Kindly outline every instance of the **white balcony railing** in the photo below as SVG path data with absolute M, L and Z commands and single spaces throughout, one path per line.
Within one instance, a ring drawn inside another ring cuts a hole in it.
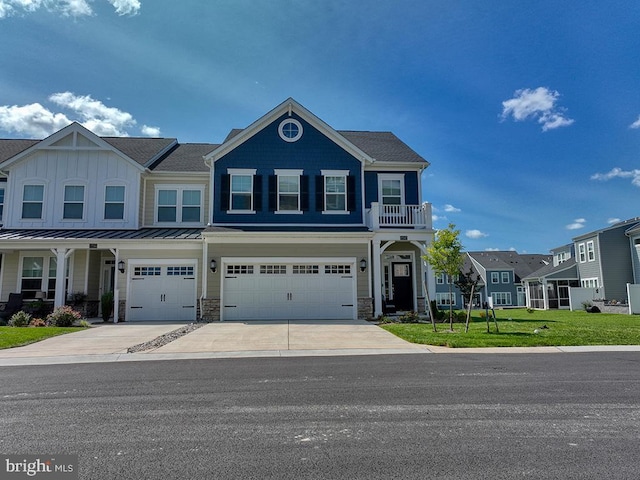
M 422 229 L 432 229 L 432 213 L 431 204 L 426 202 L 420 205 L 381 205 L 376 202 L 372 202 L 367 224 L 373 230 L 377 230 L 381 228 L 399 228 Z

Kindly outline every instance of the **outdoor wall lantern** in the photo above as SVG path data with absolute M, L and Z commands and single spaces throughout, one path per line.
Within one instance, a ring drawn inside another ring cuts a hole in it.
M 359 264 L 360 268 L 360 271 L 363 272 L 365 271 L 367 267 L 367 262 L 365 258 L 361 259 Z
M 124 273 L 125 271 L 125 262 L 122 260 L 121 259 L 118 263 L 118 270 L 121 272 L 119 273 Z
M 210 269 L 212 273 L 216 273 L 217 269 L 217 263 L 215 259 L 213 257 L 210 261 Z

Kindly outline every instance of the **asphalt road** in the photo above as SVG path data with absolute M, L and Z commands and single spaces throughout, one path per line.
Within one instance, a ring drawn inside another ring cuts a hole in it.
M 80 479 L 407 479 L 416 478 L 467 479 L 640 479 L 640 352 L 622 353 L 474 355 L 470 354 L 346 357 L 191 360 L 0 368 L 0 453 L 38 454 L 73 453 L 80 457 Z

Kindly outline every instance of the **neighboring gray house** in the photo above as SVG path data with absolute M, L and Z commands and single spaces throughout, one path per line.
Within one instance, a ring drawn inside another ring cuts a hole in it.
M 634 275 L 634 271 L 639 272 L 640 262 L 638 252 L 640 245 L 640 218 L 633 218 L 612 225 L 608 227 L 581 235 L 572 239 L 573 243 L 552 250 L 554 263 L 531 274 L 525 278 L 528 306 L 541 309 L 570 308 L 569 297 L 569 289 L 573 287 L 593 288 L 596 299 L 616 300 L 625 304 L 627 300 L 627 284 L 638 280 L 638 275 Z
M 495 307 L 525 306 L 526 302 L 525 290 L 522 279 L 534 271 L 551 263 L 552 259 L 551 255 L 537 254 L 520 254 L 514 251 L 478 251 L 465 253 L 464 265 L 461 273 L 467 273 L 470 267 L 475 274 L 480 276 L 480 281 L 477 292 L 474 296 L 474 305 L 481 306 L 491 295 Z M 436 276 L 436 299 L 438 306 L 444 307 L 449 305 L 449 292 L 448 283 L 450 279 L 443 275 Z M 452 303 L 456 309 L 464 306 L 460 291 L 454 284 Z

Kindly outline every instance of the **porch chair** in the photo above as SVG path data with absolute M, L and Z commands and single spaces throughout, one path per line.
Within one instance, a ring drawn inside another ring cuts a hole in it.
M 4 320 L 5 322 L 14 314 L 21 310 L 23 303 L 23 297 L 22 293 L 10 293 L 7 303 L 2 307 L 0 307 L 0 320 Z

